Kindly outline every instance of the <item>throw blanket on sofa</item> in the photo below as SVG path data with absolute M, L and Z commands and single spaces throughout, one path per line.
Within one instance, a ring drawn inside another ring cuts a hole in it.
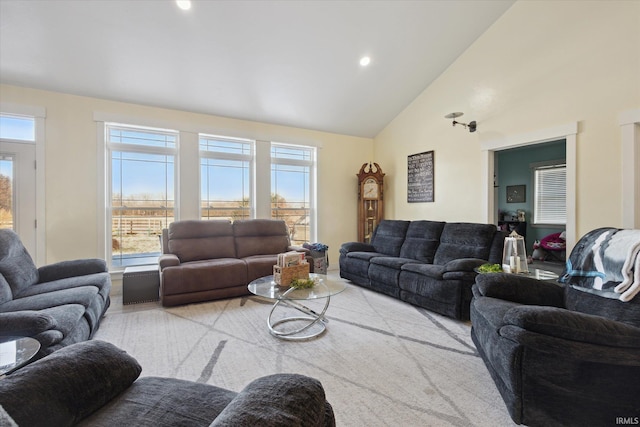
M 600 228 L 592 231 L 585 235 L 577 244 L 567 262 L 566 271 L 560 281 L 581 290 L 596 293 L 607 298 L 616 298 L 626 302 L 634 298 L 640 291 L 640 230 L 621 230 L 614 228 Z

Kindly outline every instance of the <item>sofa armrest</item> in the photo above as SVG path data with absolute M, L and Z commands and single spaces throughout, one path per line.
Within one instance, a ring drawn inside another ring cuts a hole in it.
M 12 312 L 0 313 L 0 336 L 21 336 L 30 337 L 51 329 L 54 329 L 57 325 L 56 320 L 50 315 L 38 311 L 26 310 Z
M 229 404 L 210 425 L 212 427 L 231 426 L 293 425 L 318 426 L 333 425 L 333 414 L 325 399 L 324 389 L 318 380 L 298 374 L 275 374 L 256 379 L 244 388 Z
M 450 261 L 444 265 L 446 272 L 473 272 L 479 267 L 488 261 L 476 258 L 461 258 L 459 259 L 455 259 Z
M 365 243 L 361 242 L 348 242 L 341 245 L 340 252 L 344 254 L 351 252 L 375 252 L 375 248 L 370 244 Z
M 506 300 L 523 304 L 562 307 L 564 306 L 564 293 L 563 288 L 553 283 L 542 281 L 528 277 L 505 273 L 488 273 L 477 275 L 474 287 L 474 295 L 483 296 Z
M 178 266 L 180 265 L 180 261 L 176 254 L 164 254 L 160 255 L 158 261 L 159 265 L 159 269 L 161 272 L 164 268 L 174 266 Z
M 31 426 L 74 425 L 87 416 L 100 408 L 130 386 L 140 374 L 141 368 L 137 361 L 123 351 L 108 342 L 92 340 L 68 346 L 22 368 L 0 380 L 0 403 L 19 426 Z
M 514 325 L 526 330 L 544 335 L 572 341 L 612 347 L 616 347 L 640 349 L 640 328 L 598 316 L 577 312 L 555 307 L 527 306 L 517 306 L 506 312 L 503 319 L 506 324 Z
M 43 266 L 38 269 L 39 279 L 39 283 L 44 283 L 67 278 L 106 272 L 108 271 L 106 263 L 103 259 L 90 258 L 88 259 L 82 259 L 63 261 Z

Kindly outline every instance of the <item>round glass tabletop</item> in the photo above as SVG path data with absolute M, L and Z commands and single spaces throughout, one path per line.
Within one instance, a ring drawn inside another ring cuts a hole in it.
M 309 300 L 329 297 L 338 294 L 346 289 L 346 283 L 341 280 L 333 280 L 329 279 L 324 275 L 310 273 L 309 277 L 316 280 L 317 284 L 311 288 L 305 289 L 297 289 L 289 287 L 282 287 L 275 283 L 273 276 L 268 276 L 257 279 L 251 282 L 248 286 L 249 291 L 255 295 L 272 299 L 305 300 Z
M 13 339 L 0 343 L 0 375 L 8 374 L 19 368 L 31 360 L 36 355 L 40 348 L 40 343 L 35 339 L 28 337 L 14 337 Z

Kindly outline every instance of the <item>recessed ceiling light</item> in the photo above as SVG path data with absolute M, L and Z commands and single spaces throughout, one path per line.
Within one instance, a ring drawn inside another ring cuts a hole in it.
M 191 0 L 176 0 L 176 3 L 179 8 L 183 10 L 189 10 L 191 7 Z
M 364 67 L 369 65 L 371 61 L 371 58 L 367 56 L 365 56 L 361 58 L 359 62 L 360 64 L 360 65 Z

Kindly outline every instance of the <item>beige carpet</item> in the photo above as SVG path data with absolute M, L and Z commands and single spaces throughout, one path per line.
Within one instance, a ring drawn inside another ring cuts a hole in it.
M 273 303 L 256 297 L 245 297 L 164 309 L 157 302 L 122 306 L 121 296 L 115 296 L 95 338 L 111 342 L 135 357 L 143 367 L 142 376 L 165 376 L 203 382 L 238 391 L 255 378 L 272 373 L 295 372 L 318 378 L 322 382 L 339 426 L 513 426 L 504 404 L 469 336 L 470 324 L 449 319 L 350 284 L 344 292 L 332 298 L 327 314 L 327 331 L 317 338 L 300 342 L 283 341 L 270 335 L 265 322 Z M 320 306 L 309 304 L 312 309 Z

